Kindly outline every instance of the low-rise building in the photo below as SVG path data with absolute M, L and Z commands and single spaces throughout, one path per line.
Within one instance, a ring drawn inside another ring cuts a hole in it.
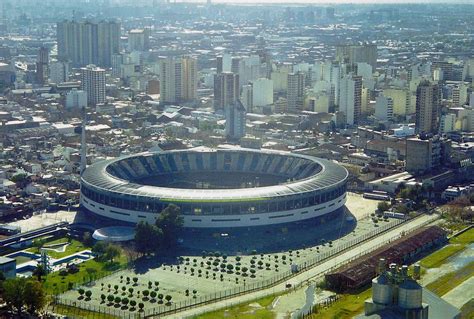
M 11 258 L 0 256 L 0 272 L 4 275 L 6 279 L 16 277 L 16 260 Z

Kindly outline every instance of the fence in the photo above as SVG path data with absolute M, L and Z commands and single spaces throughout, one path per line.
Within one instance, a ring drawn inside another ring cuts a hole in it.
M 234 288 L 216 292 L 211 294 L 196 296 L 196 298 L 175 302 L 173 302 L 169 305 L 161 305 L 146 309 L 142 312 L 133 313 L 127 310 L 123 310 L 112 307 L 100 305 L 91 305 L 86 302 L 76 301 L 73 302 L 61 297 L 56 297 L 55 302 L 92 311 L 113 315 L 125 318 L 146 317 L 150 317 L 175 313 L 181 311 L 194 307 L 235 297 L 271 287 L 288 280 L 302 272 L 322 263 L 331 257 L 334 257 L 355 246 L 376 236 L 413 219 L 408 219 L 404 220 L 395 220 L 378 227 L 370 232 L 339 245 L 325 252 L 317 253 L 316 257 L 306 259 L 299 265 L 299 272 L 294 273 L 290 270 L 281 272 L 271 278 L 256 282 L 246 284 Z M 361 252 L 348 260 L 344 260 L 336 264 L 318 275 L 316 278 L 336 269 L 343 265 L 351 262 L 385 245 L 387 242 L 381 242 L 373 247 L 369 250 Z M 402 237 L 401 233 L 389 239 L 392 241 Z M 427 220 L 418 227 L 422 227 L 432 222 L 432 220 Z M 295 286 L 301 286 L 306 282 L 302 281 Z M 419 213 L 416 217 L 420 217 Z
M 65 283 L 63 284 L 54 286 L 53 290 L 55 295 L 60 294 L 72 289 L 76 289 L 82 286 L 88 286 L 94 283 L 96 280 L 110 276 L 127 268 L 130 265 L 120 265 L 117 269 L 108 271 L 107 270 L 94 273 L 88 274 L 74 282 L 75 283 L 70 283 L 71 285 Z M 46 282 L 47 285 L 46 288 L 50 288 Z

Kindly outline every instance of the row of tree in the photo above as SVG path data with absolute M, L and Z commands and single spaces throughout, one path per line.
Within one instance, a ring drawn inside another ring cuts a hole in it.
M 161 249 L 167 249 L 176 245 L 179 233 L 183 225 L 184 221 L 181 215 L 180 208 L 173 204 L 171 204 L 161 211 L 156 220 L 154 225 L 144 222 L 137 223 L 135 237 L 135 244 L 137 252 L 147 255 L 158 251 Z

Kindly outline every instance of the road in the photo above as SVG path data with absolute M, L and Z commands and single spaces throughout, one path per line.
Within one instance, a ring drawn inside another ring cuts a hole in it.
M 314 300 L 314 294 L 316 286 L 315 283 L 313 283 L 309 285 L 305 291 L 306 300 L 304 305 L 303 306 L 300 310 L 293 313 L 291 317 L 293 319 L 299 318 L 305 315 L 309 314 L 313 306 Z
M 289 280 L 295 286 L 299 286 L 317 278 L 339 266 L 362 255 L 366 254 L 378 248 L 385 243 L 391 242 L 400 237 L 400 233 L 404 230 L 405 234 L 417 229 L 428 222 L 432 222 L 438 218 L 438 215 L 435 214 L 431 215 L 424 215 L 418 218 L 393 229 L 377 237 L 367 241 L 320 264 L 304 272 L 297 275 Z M 270 288 L 235 297 L 179 312 L 168 316 L 160 316 L 160 318 L 186 318 L 193 317 L 197 315 L 226 308 L 238 304 L 255 300 L 269 295 L 287 290 L 285 282 Z

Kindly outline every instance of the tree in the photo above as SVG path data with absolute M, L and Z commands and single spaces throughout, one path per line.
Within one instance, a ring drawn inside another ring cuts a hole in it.
M 106 299 L 107 298 L 105 294 L 101 294 L 100 299 L 101 297 L 101 302 L 104 303 Z
M 26 287 L 26 279 L 21 277 L 16 278 L 8 279 L 3 283 L 3 298 L 9 308 L 13 310 L 15 309 L 19 315 L 21 314 L 24 303 L 23 296 L 24 298 Z
M 116 296 L 114 300 L 116 304 L 120 304 L 121 302 L 121 298 L 117 296 L 117 298 Z
M 170 295 L 166 295 L 165 299 L 167 300 L 167 304 L 170 304 L 172 299 L 172 296 Z
M 184 220 L 181 214 L 180 208 L 174 204 L 170 204 L 163 210 L 161 212 L 156 220 L 156 226 L 163 231 L 163 239 L 166 244 L 168 248 L 175 245 L 177 241 L 177 237 L 179 232 L 184 224 Z
M 138 311 L 143 312 L 144 307 L 144 303 L 140 302 L 138 305 L 138 306 L 140 310 Z
M 464 222 L 465 221 L 469 220 L 471 223 L 474 217 L 474 213 L 473 209 L 469 207 L 465 207 L 461 213 L 461 218 Z
M 83 243 L 87 246 L 92 246 L 93 244 L 93 239 L 90 232 L 85 232 L 83 235 L 83 239 L 82 237 Z
M 160 293 L 161 294 L 158 294 L 159 303 L 162 303 L 163 301 L 164 295 Z
M 390 206 L 388 202 L 384 201 L 377 203 L 377 211 L 380 213 L 384 212 L 389 210 Z
M 108 245 L 106 242 L 102 241 L 98 241 L 92 248 L 91 250 L 98 258 L 100 260 L 105 252 Z
M 45 291 L 41 283 L 37 281 L 32 280 L 28 280 L 26 284 L 26 288 L 24 298 L 24 302 L 27 309 L 30 314 L 34 315 L 39 311 L 46 305 L 47 301 L 47 296 Z
M 120 256 L 121 252 L 119 247 L 118 246 L 109 244 L 106 248 L 105 251 L 104 255 L 104 259 L 110 262 L 113 262 L 115 258 Z
M 41 283 L 37 281 L 20 277 L 16 277 L 7 280 L 3 282 L 3 299 L 10 309 L 14 310 L 20 315 L 25 306 L 30 314 L 34 314 L 45 306 L 46 302 L 46 294 Z
M 37 277 L 37 280 L 41 282 L 43 276 L 45 276 L 47 274 L 45 269 L 43 265 L 38 263 L 37 267 L 36 267 L 32 273 L 32 275 Z
M 108 295 L 107 298 L 107 302 L 108 300 L 110 304 L 111 303 L 114 301 L 114 296 L 112 295 Z
M 159 228 L 155 226 L 142 221 L 142 222 L 138 223 L 135 229 L 135 244 L 136 248 L 139 253 L 147 255 L 154 252 L 158 249 L 161 242 L 163 242 L 163 231 Z
M 85 293 L 87 300 L 90 300 L 92 295 L 92 291 L 89 290 L 85 292 Z
M 156 300 L 155 299 L 157 295 L 158 294 L 154 291 L 153 290 L 150 294 L 150 298 L 151 296 L 152 300 Z
M 133 308 L 135 308 L 137 304 L 138 303 L 134 300 L 130 300 L 130 306 Z
M 79 288 L 78 291 L 79 294 L 81 298 L 82 298 L 85 292 L 86 291 L 82 288 Z
M 92 280 L 92 279 L 95 275 L 97 273 L 97 269 L 91 267 L 87 267 L 89 268 L 86 268 L 86 272 L 88 273 L 90 279 Z
M 409 209 L 406 205 L 402 204 L 401 204 L 397 206 L 396 206 L 395 210 L 397 213 L 404 214 L 404 215 L 408 214 L 410 210 Z

